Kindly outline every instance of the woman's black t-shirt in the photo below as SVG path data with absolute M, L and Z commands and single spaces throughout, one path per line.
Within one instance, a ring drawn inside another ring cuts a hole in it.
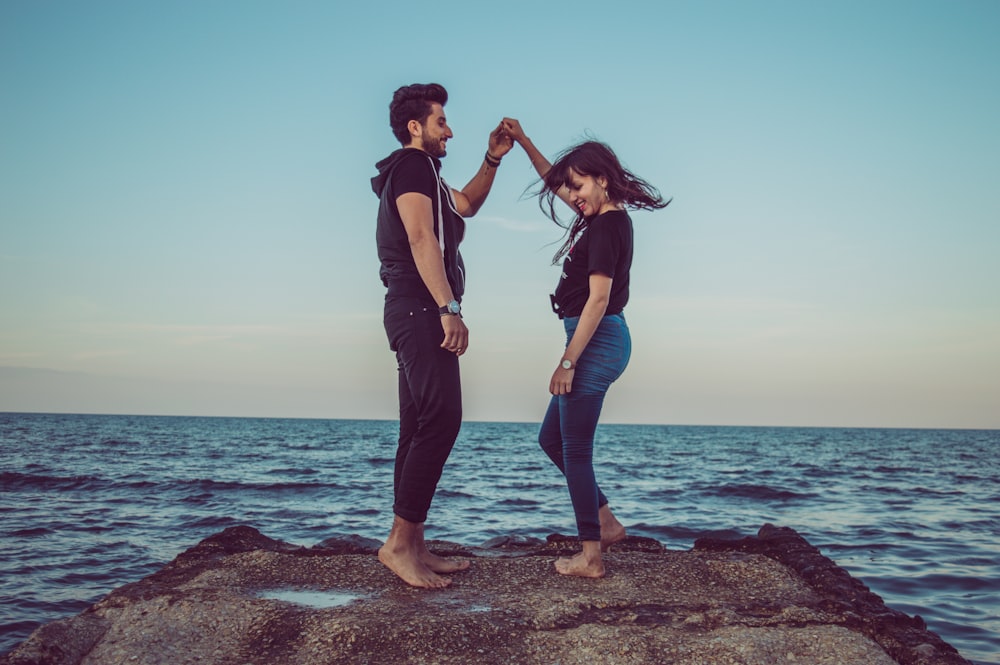
M 589 296 L 589 278 L 592 273 L 600 273 L 612 277 L 612 287 L 606 315 L 620 313 L 628 302 L 629 296 L 630 269 L 633 256 L 633 227 L 629 216 L 624 210 L 613 210 L 592 218 L 564 260 L 562 274 L 554 296 L 560 318 L 579 316 Z

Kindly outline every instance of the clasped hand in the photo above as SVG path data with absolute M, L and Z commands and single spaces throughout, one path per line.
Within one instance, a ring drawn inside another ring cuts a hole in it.
M 488 151 L 491 156 L 498 159 L 502 157 L 512 149 L 514 144 L 514 139 L 508 133 L 505 126 L 505 122 L 501 121 L 493 131 L 489 134 L 489 144 Z

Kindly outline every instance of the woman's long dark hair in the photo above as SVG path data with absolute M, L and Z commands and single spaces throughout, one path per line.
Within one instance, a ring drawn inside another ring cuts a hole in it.
M 672 199 L 664 200 L 657 188 L 625 169 L 609 146 L 597 141 L 587 141 L 569 148 L 562 152 L 542 179 L 541 189 L 538 193 L 540 207 L 544 213 L 558 225 L 567 229 L 567 237 L 553 258 L 553 264 L 558 264 L 569 251 L 578 236 L 586 227 L 589 221 L 579 214 L 569 223 L 562 221 L 556 211 L 556 201 L 560 200 L 557 193 L 562 186 L 570 187 L 571 170 L 579 175 L 605 178 L 608 183 L 606 189 L 609 200 L 621 203 L 632 210 L 650 210 L 665 208 Z

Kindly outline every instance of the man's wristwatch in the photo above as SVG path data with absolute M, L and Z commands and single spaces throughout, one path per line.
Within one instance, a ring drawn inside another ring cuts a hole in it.
M 561 366 L 563 369 L 570 370 L 574 368 L 574 362 L 567 358 L 563 358 L 561 362 Z
M 438 309 L 441 316 L 448 315 L 456 315 L 461 316 L 461 308 L 460 304 L 457 300 L 453 300 Z

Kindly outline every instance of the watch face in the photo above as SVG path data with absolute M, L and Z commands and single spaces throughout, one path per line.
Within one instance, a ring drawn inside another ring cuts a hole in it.
M 572 363 L 569 359 L 564 359 L 562 362 L 562 367 L 567 370 L 572 368 Z

